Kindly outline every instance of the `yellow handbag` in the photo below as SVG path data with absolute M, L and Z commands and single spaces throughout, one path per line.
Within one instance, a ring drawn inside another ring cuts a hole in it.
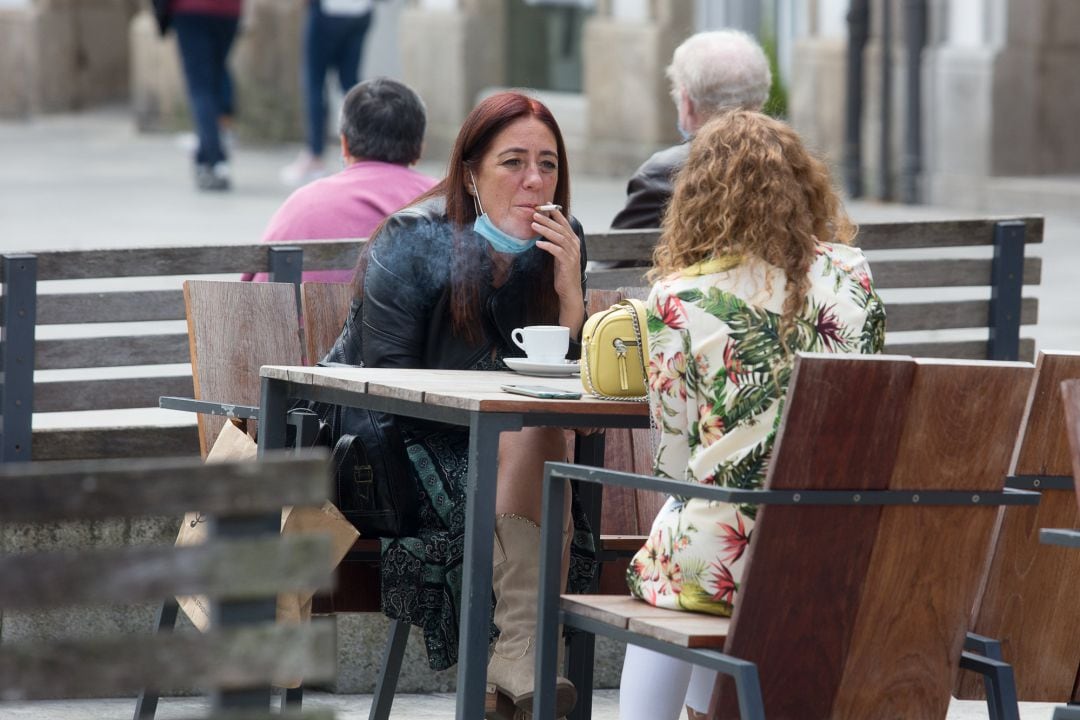
M 583 328 L 582 341 L 581 379 L 585 391 L 602 399 L 647 401 L 647 372 L 648 342 L 645 303 L 628 298 L 588 318 Z

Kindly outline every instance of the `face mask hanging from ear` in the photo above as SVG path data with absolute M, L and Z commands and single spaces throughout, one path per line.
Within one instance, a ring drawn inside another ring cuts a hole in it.
M 539 238 L 538 235 L 529 239 L 522 240 L 506 233 L 495 226 L 488 215 L 483 209 L 479 199 L 479 193 L 473 176 L 470 169 L 470 178 L 472 179 L 474 204 L 478 214 L 473 226 L 473 231 L 487 240 L 494 250 L 505 253 L 517 254 L 531 249 Z

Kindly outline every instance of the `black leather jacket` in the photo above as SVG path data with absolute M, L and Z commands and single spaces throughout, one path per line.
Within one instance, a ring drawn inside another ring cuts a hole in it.
M 514 348 L 510 335 L 513 329 L 529 324 L 554 324 L 558 318 L 530 318 L 526 279 L 545 253 L 537 247 L 517 255 L 508 280 L 499 289 L 492 289 L 491 266 L 486 253 L 479 253 L 485 260 L 477 270 L 476 281 L 480 291 L 482 329 L 473 343 L 451 331 L 450 296 L 450 270 L 453 231 L 444 213 L 444 202 L 439 198 L 401 210 L 390 217 L 376 237 L 364 279 L 364 296 L 353 300 L 348 320 L 325 361 L 372 367 L 470 369 L 500 346 Z M 582 290 L 584 294 L 586 251 L 581 224 L 571 218 L 572 227 L 581 239 Z M 572 338 L 570 357 L 580 357 L 580 345 Z M 467 242 L 487 243 L 469 230 L 465 236 Z

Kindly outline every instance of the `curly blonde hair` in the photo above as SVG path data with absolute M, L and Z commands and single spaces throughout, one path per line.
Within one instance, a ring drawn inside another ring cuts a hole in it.
M 816 256 L 816 241 L 827 241 L 850 244 L 856 232 L 832 185 L 828 168 L 807 150 L 794 130 L 784 123 L 757 112 L 739 109 L 724 112 L 707 122 L 695 135 L 687 162 L 676 178 L 673 196 L 663 221 L 661 238 L 653 257 L 654 269 L 649 273 L 651 281 L 721 255 L 753 255 L 784 271 L 788 295 L 783 306 L 781 328 L 791 328 L 810 288 L 809 272 Z

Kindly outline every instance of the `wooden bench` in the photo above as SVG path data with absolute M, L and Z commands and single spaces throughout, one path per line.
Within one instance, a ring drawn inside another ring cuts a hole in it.
M 735 617 L 730 619 L 657 609 L 637 600 L 564 595 L 560 614 L 556 588 L 556 538 L 546 534 L 541 569 L 538 717 L 548 717 L 541 703 L 553 696 L 554 648 L 550 632 L 558 620 L 589 633 L 600 633 L 722 671 L 713 700 L 713 717 L 804 717 L 894 717 L 945 718 L 954 677 L 960 668 L 968 613 L 976 593 L 999 504 L 1037 502 L 1037 495 L 1002 489 L 1012 443 L 1020 421 L 1033 367 L 1019 363 L 964 363 L 865 356 L 808 355 L 797 359 L 765 490 L 747 491 L 687 484 L 633 475 L 551 463 L 546 481 L 544 526 L 557 526 L 563 484 L 550 477 L 619 484 L 729 502 L 762 504 L 752 536 Z M 993 681 L 999 717 L 1017 717 L 1016 700 L 1007 691 L 1010 673 L 1005 663 L 964 653 L 965 666 L 980 668 Z M 591 682 L 578 689 L 583 703 L 591 701 Z
M 192 594 L 210 596 L 212 627 L 207 633 L 193 632 L 37 640 L 0 646 L 0 702 L 129 695 L 147 686 L 159 690 L 213 690 L 213 719 L 241 709 L 256 711 L 250 718 L 281 717 L 269 714 L 270 684 L 280 678 L 332 679 L 337 668 L 333 624 L 279 625 L 274 622 L 277 593 L 324 586 L 329 582 L 330 552 L 328 537 L 279 535 L 281 505 L 320 505 L 327 495 L 326 453 L 301 458 L 276 456 L 252 463 L 203 464 L 196 459 L 4 464 L 0 469 L 0 523 L 21 528 L 24 542 L 8 544 L 0 558 L 0 606 L 5 612 L 87 605 L 116 607 Z M 44 547 L 27 539 L 36 524 L 61 521 L 178 516 L 197 509 L 209 515 L 209 539 L 194 546 Z
M 1023 293 L 1041 281 L 1041 257 L 1025 257 L 1027 246 L 1043 242 L 1043 219 L 1039 217 L 862 224 L 855 242 L 869 257 L 876 288 L 882 293 L 888 315 L 885 353 L 927 357 L 944 357 L 966 359 L 1033 360 L 1034 342 L 1020 336 L 1020 327 L 1037 323 L 1038 300 Z M 652 251 L 659 239 L 659 230 L 629 230 L 587 235 L 589 260 L 603 261 L 630 261 L 650 265 Z M 649 286 L 643 277 L 647 266 L 589 272 L 590 290 Z
M 1080 353 L 1039 352 L 1036 373 L 1025 406 L 1024 421 L 1015 440 L 1007 481 L 1008 486 L 1041 492 L 1041 502 L 1035 507 L 1010 507 L 1003 510 L 995 530 L 996 543 L 985 561 L 985 578 L 971 618 L 971 632 L 1000 641 L 1000 656 L 1015 668 L 1018 696 L 1021 701 L 1080 702 L 1080 605 L 1074 600 L 1080 592 L 1080 554 L 1040 544 L 1040 530 L 1047 528 L 1080 528 L 1061 391 L 1062 381 L 1080 377 Z M 982 684 L 968 674 L 959 676 L 955 694 L 961 698 L 982 698 Z

